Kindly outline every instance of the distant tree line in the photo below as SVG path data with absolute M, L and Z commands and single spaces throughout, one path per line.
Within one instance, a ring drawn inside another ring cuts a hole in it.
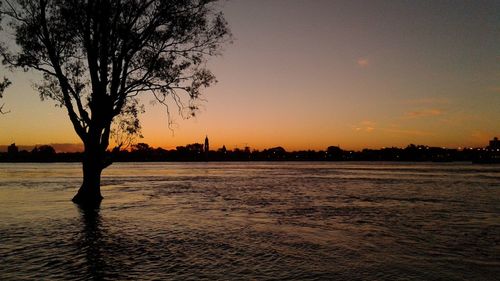
M 260 150 L 252 150 L 248 147 L 241 149 L 226 150 L 225 146 L 216 150 L 204 151 L 204 145 L 197 143 L 179 146 L 174 149 L 168 150 L 161 148 L 154 148 L 145 143 L 138 143 L 129 150 L 120 150 L 116 149 L 106 152 L 106 157 L 116 162 L 127 162 L 198 161 L 416 161 L 421 162 L 425 161 L 442 162 L 458 161 L 489 162 L 500 162 L 500 148 L 495 147 L 454 149 L 411 144 L 404 148 L 395 147 L 378 149 L 364 149 L 360 151 L 344 150 L 336 146 L 331 146 L 324 150 L 315 150 L 287 151 L 282 147 L 277 147 Z M 25 150 L 19 151 L 15 144 L 8 146 L 8 151 L 0 153 L 0 162 L 80 162 L 83 156 L 82 152 L 66 152 L 56 153 L 53 147 L 46 145 L 37 146 L 30 151 Z

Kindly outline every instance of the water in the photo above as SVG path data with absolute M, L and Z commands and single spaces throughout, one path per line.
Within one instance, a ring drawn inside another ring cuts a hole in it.
M 80 164 L 0 164 L 0 280 L 199 280 L 298 280 L 498 280 L 500 271 L 500 167 L 450 163 L 295 163 L 116 163 L 104 172 L 102 192 L 105 198 L 99 212 L 81 212 L 70 200 L 81 182 Z

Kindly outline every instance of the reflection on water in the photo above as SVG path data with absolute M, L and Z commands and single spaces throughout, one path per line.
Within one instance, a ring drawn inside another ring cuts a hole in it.
M 85 254 L 88 271 L 88 276 L 95 280 L 103 280 L 103 272 L 105 272 L 106 263 L 101 254 L 101 248 L 104 241 L 101 226 L 101 218 L 99 214 L 99 209 L 79 209 L 81 217 L 82 235 L 77 244 L 78 251 L 84 250 Z
M 0 280 L 7 280 L 127 280 L 243 279 L 436 280 L 495 280 L 500 272 L 500 167 L 458 164 L 316 163 L 128 163 L 114 165 L 106 171 L 103 180 L 104 200 L 99 210 L 79 210 L 70 200 L 80 181 L 80 166 L 73 164 L 0 164 Z

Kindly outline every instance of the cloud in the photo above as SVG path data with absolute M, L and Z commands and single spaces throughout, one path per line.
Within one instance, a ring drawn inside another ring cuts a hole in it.
M 459 126 L 463 126 L 465 124 L 483 124 L 488 122 L 488 118 L 486 118 L 483 116 L 477 114 L 473 114 L 464 112 L 456 112 L 452 115 L 448 114 L 445 118 L 441 118 L 439 121 L 447 125 Z
M 366 58 L 358 58 L 356 62 L 359 67 L 364 68 L 369 66 L 370 65 L 370 61 Z
M 486 143 L 494 137 L 498 135 L 499 132 L 498 131 L 488 130 L 489 131 L 481 130 L 475 130 L 471 132 L 470 136 L 472 139 L 481 143 Z
M 408 128 L 402 128 L 398 125 L 382 126 L 376 126 L 376 123 L 373 121 L 366 120 L 361 122 L 357 125 L 353 126 L 353 130 L 357 132 L 371 133 L 376 130 L 378 133 L 387 134 L 403 135 L 415 137 L 430 136 L 434 135 L 434 133 L 427 131 Z
M 409 118 L 413 118 L 430 117 L 443 115 L 444 112 L 442 110 L 438 109 L 424 109 L 420 110 L 412 111 L 406 113 L 405 116 L 405 117 Z
M 384 137 L 394 137 L 398 138 L 405 137 L 417 138 L 418 137 L 423 138 L 437 135 L 435 132 L 423 129 L 415 128 L 404 126 L 397 124 L 386 124 L 369 120 L 365 120 L 360 122 L 356 125 L 351 127 L 353 130 L 361 134 L 373 134 L 373 136 Z
M 487 90 L 489 90 L 495 93 L 500 93 L 500 86 L 494 86 L 492 87 L 491 87 Z
M 405 100 L 404 99 L 403 104 L 416 105 L 439 105 L 450 104 L 450 100 L 446 98 L 422 98 L 418 99 L 415 99 Z
M 425 131 L 419 130 L 404 129 L 394 128 L 385 128 L 380 130 L 383 130 L 384 132 L 393 133 L 406 135 L 413 136 L 428 136 L 433 135 L 433 133 Z
M 360 132 L 367 132 L 369 133 L 375 130 L 375 122 L 366 120 L 361 122 L 357 125 L 353 127 L 354 130 Z

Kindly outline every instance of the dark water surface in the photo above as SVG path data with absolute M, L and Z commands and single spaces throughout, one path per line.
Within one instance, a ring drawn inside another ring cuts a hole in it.
M 81 212 L 70 200 L 80 183 L 80 164 L 6 164 L 0 165 L 0 280 L 229 280 L 455 280 L 500 280 L 500 166 L 486 166 L 465 164 L 407 163 L 118 163 L 106 170 L 103 179 L 103 204 L 98 212 Z

